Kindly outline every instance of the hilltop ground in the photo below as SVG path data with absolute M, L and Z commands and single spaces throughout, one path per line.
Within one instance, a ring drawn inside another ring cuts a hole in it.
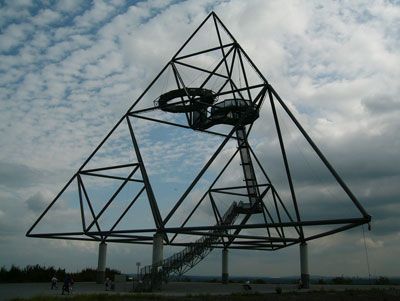
M 290 284 L 252 284 L 252 291 L 244 291 L 242 284 L 236 283 L 225 285 L 218 283 L 191 282 L 172 282 L 163 286 L 163 290 L 153 293 L 130 293 L 132 290 L 132 282 L 122 283 L 117 283 L 115 292 L 105 291 L 105 286 L 87 282 L 77 282 L 74 287 L 72 296 L 68 296 L 69 300 L 79 300 L 83 301 L 100 300 L 159 300 L 211 300 L 215 301 L 222 300 L 280 300 L 284 301 L 289 300 L 322 300 L 326 301 L 335 300 L 400 300 L 400 286 L 352 285 L 313 285 L 309 290 L 297 290 L 296 285 Z M 21 300 L 21 298 L 29 298 L 29 300 L 60 300 L 61 294 L 61 285 L 60 283 L 57 290 L 50 290 L 50 283 L 13 283 L 9 284 L 0 284 L 0 300 Z M 43 296 L 38 298 L 35 296 Z

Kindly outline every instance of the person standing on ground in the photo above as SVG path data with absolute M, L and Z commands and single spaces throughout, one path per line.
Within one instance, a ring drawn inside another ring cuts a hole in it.
M 70 282 L 69 293 L 72 294 L 72 290 L 74 285 L 74 280 L 71 278 L 70 277 Z
M 251 287 L 250 282 L 248 279 L 243 286 L 244 289 L 247 290 L 251 290 Z
M 62 290 L 62 295 L 64 295 L 64 292 L 70 293 L 70 283 L 71 281 L 69 275 L 67 274 L 64 279 L 64 282 Z
M 303 284 L 301 278 L 298 283 L 298 289 L 302 289 L 303 288 Z
M 58 281 L 56 277 L 54 275 L 51 280 L 51 289 L 53 290 L 54 288 L 57 289 L 57 281 Z
M 107 277 L 105 281 L 105 285 L 106 291 L 108 291 L 109 283 L 110 283 L 110 279 Z

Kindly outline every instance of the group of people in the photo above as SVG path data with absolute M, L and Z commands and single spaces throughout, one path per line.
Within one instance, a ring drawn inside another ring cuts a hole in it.
M 62 293 L 60 294 L 64 295 L 65 292 L 69 294 L 72 293 L 72 287 L 74 283 L 73 279 L 71 279 L 69 275 L 66 275 L 64 279 L 64 282 L 62 288 Z M 51 280 L 51 289 L 58 289 L 57 284 L 58 280 L 54 275 Z
M 71 279 L 69 275 L 66 275 L 64 279 L 64 282 L 62 288 L 62 293 L 61 293 L 63 296 L 65 292 L 69 294 L 72 293 L 72 288 L 74 283 L 73 279 Z M 106 278 L 105 283 L 106 291 L 111 290 L 115 290 L 115 285 L 113 281 L 110 278 Z M 56 289 L 58 289 L 57 284 L 58 280 L 54 275 L 51 280 L 51 290 Z

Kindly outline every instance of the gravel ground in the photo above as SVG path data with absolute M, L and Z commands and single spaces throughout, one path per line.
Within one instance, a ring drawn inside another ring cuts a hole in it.
M 384 286 L 352 285 L 348 286 L 344 285 L 313 285 L 309 290 L 297 290 L 296 285 L 290 284 L 283 284 L 279 285 L 282 290 L 282 295 L 275 294 L 277 284 L 253 284 L 250 294 L 269 294 L 268 300 L 322 300 L 326 301 L 331 300 L 340 300 L 347 296 L 352 300 L 400 300 L 400 287 L 396 286 Z M 172 282 L 164 286 L 162 290 L 154 293 L 168 297 L 172 297 L 177 296 L 184 297 L 200 295 L 204 296 L 209 295 L 215 296 L 214 300 L 228 300 L 224 296 L 235 294 L 238 296 L 247 292 L 243 289 L 242 284 L 236 283 L 232 283 L 225 285 L 218 283 L 186 282 Z M 50 283 L 14 283 L 12 284 L 0 284 L 0 301 L 9 300 L 13 298 L 27 298 L 41 295 L 60 296 L 62 284 L 60 282 L 57 290 L 50 290 Z M 105 286 L 98 284 L 86 282 L 80 282 L 74 284 L 73 291 L 73 295 L 82 294 L 87 294 L 106 293 L 110 294 L 123 293 L 130 293 L 132 290 L 132 283 L 116 283 L 116 292 L 105 291 Z M 254 295 L 250 300 L 264 300 L 266 296 L 260 296 Z M 383 289 L 386 292 L 384 297 L 382 294 Z M 215 297 L 220 294 L 222 297 Z M 393 294 L 394 299 L 390 298 Z M 374 287 L 376 290 L 371 291 Z M 293 294 L 285 294 L 291 292 Z M 355 297 L 361 296 L 359 299 Z

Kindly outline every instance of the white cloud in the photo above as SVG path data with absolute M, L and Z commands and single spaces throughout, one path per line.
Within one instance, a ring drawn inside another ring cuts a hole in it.
M 384 242 L 381 240 L 377 240 L 375 241 L 370 238 L 366 238 L 365 240 L 365 244 L 366 244 L 368 248 L 383 248 L 384 246 Z M 359 242 L 359 244 L 364 243 L 364 240 L 360 239 Z
M 14 47 L 20 46 L 24 41 L 27 37 L 28 34 L 31 30 L 31 26 L 28 24 L 11 24 L 7 26 L 7 27 L 2 33 L 0 36 L 0 45 L 2 51 L 8 51 L 12 49 Z
M 52 200 L 54 196 L 52 192 L 48 191 L 40 191 L 26 200 L 28 207 L 28 208 L 37 214 L 43 212 L 44 210 L 49 204 Z
M 399 5 L 383 1 L 324 2 L 294 1 L 283 4 L 279 1 L 143 1 L 136 5 L 117 0 L 112 2 L 95 1 L 85 6 L 80 2 L 62 1 L 42 7 L 29 1 L 10 1 L 1 8 L 0 63 L 0 175 L 2 188 L 0 214 L 2 231 L 8 231 L 7 240 L 3 239 L 0 265 L 20 260 L 25 263 L 23 251 L 19 258 L 9 250 L 30 243 L 36 248 L 58 253 L 64 248 L 59 241 L 44 248 L 44 243 L 13 239 L 14 235 L 22 236 L 37 216 L 32 210 L 37 211 L 51 199 L 97 145 L 206 15 L 212 6 L 224 23 L 281 96 L 334 165 L 360 197 L 361 201 L 377 220 L 376 234 L 367 239 L 367 246 L 379 255 L 396 254 L 397 244 L 389 243 L 395 230 L 393 216 L 400 209 L 387 205 L 394 202 L 399 192 L 396 184 L 398 180 L 399 140 L 398 102 L 400 72 L 399 37 Z M 151 134 L 158 131 L 147 122 L 135 119 L 138 139 L 143 145 L 141 150 L 151 177 L 178 170 L 186 182 L 193 179 L 186 174 L 202 165 L 216 143 L 210 138 L 197 141 L 189 136 L 174 137 L 158 144 Z M 329 251 L 332 258 L 349 256 L 347 264 L 337 264 L 335 271 L 363 271 L 357 264 L 356 251 L 339 243 L 361 242 L 355 233 L 350 231 L 349 235 L 329 237 L 313 242 L 316 259 L 312 266 L 322 272 L 332 264 L 324 265 L 323 254 Z M 265 141 L 267 119 L 264 115 L 253 131 L 256 149 L 263 147 L 274 150 L 273 127 L 268 129 L 271 140 Z M 64 243 L 64 247 L 74 249 L 83 259 L 96 253 L 95 245 Z M 289 259 L 281 274 L 297 273 L 297 262 L 290 254 L 298 252 L 290 249 L 274 256 Z M 376 256 L 376 266 L 382 265 L 382 273 L 392 275 L 396 272 L 381 257 Z M 161 178 L 181 192 L 180 176 Z M 19 213 L 19 233 L 12 232 L 12 222 L 7 215 Z M 257 254 L 249 265 L 256 270 L 261 259 L 270 264 L 265 254 Z M 137 247 L 116 246 L 114 251 L 123 253 Z M 209 267 L 206 263 L 195 271 L 206 274 Z M 262 150 L 264 160 L 276 158 Z M 72 265 L 77 268 L 85 261 L 77 260 Z M 111 263 L 124 267 L 117 257 Z M 48 263 L 60 262 L 58 257 L 54 256 Z M 114 158 L 106 157 L 105 162 L 114 162 Z M 123 144 L 116 149 L 122 154 Z M 32 251 L 40 259 L 40 251 Z M 267 114 L 267 102 L 262 111 Z M 270 169 L 276 166 L 267 161 Z M 244 266 L 236 272 L 241 273 Z
M 55 22 L 58 22 L 62 20 L 62 15 L 61 15 L 57 12 L 54 11 L 50 9 L 44 9 L 40 11 L 32 20 L 33 23 L 39 26 L 44 26 L 49 25 Z
M 111 5 L 109 5 L 105 2 L 101 0 L 94 0 L 91 8 L 85 12 L 82 16 L 78 16 L 74 19 L 79 29 L 88 29 L 93 27 L 108 20 L 108 19 L 114 12 L 115 8 Z
M 58 1 L 55 6 L 55 7 L 57 11 L 61 11 L 65 13 L 74 13 L 80 10 L 82 5 L 82 2 L 78 0 L 72 0 L 68 1 Z

